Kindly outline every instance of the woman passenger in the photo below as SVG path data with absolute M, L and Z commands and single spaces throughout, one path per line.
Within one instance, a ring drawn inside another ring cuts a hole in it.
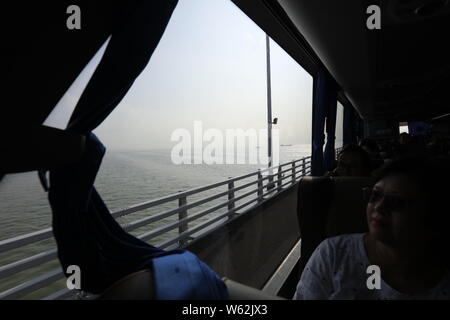
M 450 207 L 448 202 L 449 164 L 448 159 L 411 158 L 389 162 L 378 173 L 366 211 L 369 233 L 342 235 L 324 240 L 315 250 L 304 269 L 295 294 L 294 299 L 450 299 L 450 277 L 448 259 L 448 235 Z M 378 284 L 376 279 L 379 275 Z

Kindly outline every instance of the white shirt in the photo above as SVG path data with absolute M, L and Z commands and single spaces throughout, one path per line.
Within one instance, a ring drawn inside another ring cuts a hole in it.
M 391 287 L 382 280 L 383 273 L 381 269 L 380 289 L 368 289 L 367 282 L 368 278 L 373 275 L 373 272 L 367 274 L 367 268 L 370 264 L 365 250 L 363 238 L 364 234 L 361 233 L 357 234 L 349 234 L 326 239 L 317 247 L 306 265 L 298 284 L 294 299 L 304 300 L 309 299 L 368 299 L 372 300 L 381 299 L 404 299 L 450 299 L 450 275 L 448 271 L 438 285 L 434 288 L 425 292 L 416 294 L 407 294 L 401 293 Z

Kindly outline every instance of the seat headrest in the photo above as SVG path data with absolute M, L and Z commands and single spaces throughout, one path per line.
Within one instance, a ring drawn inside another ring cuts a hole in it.
M 366 194 L 367 190 L 371 190 L 374 183 L 372 178 L 342 177 L 333 177 L 331 180 L 331 190 L 327 215 L 326 220 L 325 233 L 326 237 L 331 237 L 343 234 L 366 232 L 367 230 L 366 212 L 367 200 Z
M 300 225 L 302 234 L 308 235 L 314 232 L 314 237 L 329 237 L 349 233 L 366 232 L 367 226 L 365 215 L 367 203 L 367 191 L 372 189 L 374 182 L 372 178 L 368 177 L 305 177 L 300 180 L 298 195 L 298 212 Z
M 370 190 L 374 183 L 371 178 L 361 177 L 313 177 L 309 176 L 301 179 L 299 183 L 298 192 L 297 213 L 302 241 L 301 250 L 301 255 L 299 267 L 300 274 L 314 250 L 325 238 L 344 234 L 365 232 L 368 230 L 365 212 L 368 198 L 365 195 L 365 190 Z

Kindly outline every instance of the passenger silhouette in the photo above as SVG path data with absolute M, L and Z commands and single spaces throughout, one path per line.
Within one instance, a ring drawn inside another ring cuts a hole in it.
M 338 176 L 359 177 L 370 176 L 371 172 L 371 160 L 369 154 L 362 148 L 356 145 L 352 144 L 345 146 L 339 154 L 337 163 L 337 167 L 331 172 L 327 172 L 324 176 Z
M 370 158 L 371 164 L 371 171 L 375 170 L 379 167 L 384 163 L 380 155 L 380 148 L 378 144 L 375 140 L 369 138 L 365 138 L 361 140 L 360 140 L 358 144 L 360 147 L 366 151 Z

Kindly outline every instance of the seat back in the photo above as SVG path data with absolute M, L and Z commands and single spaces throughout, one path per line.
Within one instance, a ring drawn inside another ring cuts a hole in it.
M 367 191 L 371 190 L 373 183 L 372 178 L 336 177 L 304 177 L 299 181 L 298 193 L 297 212 L 302 242 L 301 243 L 301 255 L 299 263 L 299 275 L 301 275 L 303 269 L 316 247 L 326 238 L 349 233 L 367 232 L 366 208 L 368 199 L 365 195 Z

